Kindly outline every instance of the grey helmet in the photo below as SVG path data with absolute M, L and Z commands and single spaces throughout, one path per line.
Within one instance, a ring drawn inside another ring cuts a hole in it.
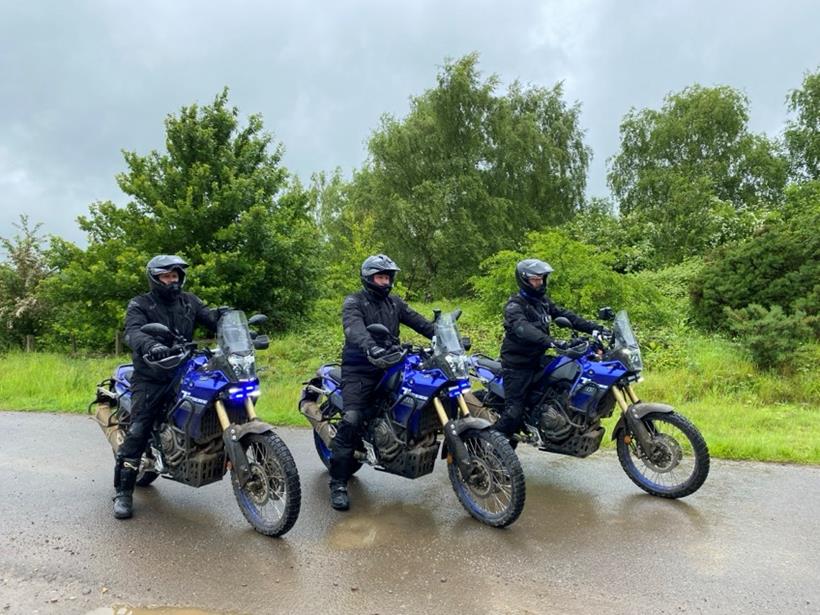
M 384 254 L 376 254 L 365 259 L 361 266 L 360 276 L 363 285 L 365 289 L 370 291 L 381 297 L 387 297 L 392 289 L 396 273 L 401 270 L 394 261 Z M 384 287 L 376 285 L 373 281 L 373 276 L 379 273 L 387 273 L 390 277 L 390 283 Z
M 184 285 L 186 277 L 185 271 L 189 264 L 177 255 L 158 255 L 150 259 L 146 267 L 146 273 L 151 291 L 156 293 L 161 299 L 168 300 L 172 300 L 179 296 Z M 162 282 L 159 278 L 161 274 L 170 272 L 176 270 L 179 276 L 179 282 L 167 285 Z
M 546 262 L 536 259 L 525 259 L 517 263 L 515 271 L 515 276 L 517 284 L 522 292 L 530 296 L 541 297 L 545 296 L 547 291 L 549 274 L 553 272 L 553 268 Z M 533 288 L 530 284 L 528 278 L 538 276 L 543 277 L 543 283 L 541 287 L 537 289 Z

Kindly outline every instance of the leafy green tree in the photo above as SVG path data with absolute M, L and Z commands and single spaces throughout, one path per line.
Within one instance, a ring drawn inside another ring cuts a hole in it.
M 488 254 L 518 245 L 527 231 L 562 222 L 573 215 L 583 203 L 589 152 L 579 125 L 579 106 L 569 106 L 563 101 L 561 84 L 549 89 L 512 84 L 504 95 L 498 95 L 499 77 L 481 78 L 475 53 L 444 65 L 435 87 L 412 99 L 410 113 L 400 120 L 386 114 L 369 141 L 369 158 L 363 169 L 354 176 L 350 206 L 371 215 L 378 243 L 403 269 L 402 278 L 410 291 L 422 286 L 437 294 L 458 294 L 464 290 L 476 264 Z
M 39 234 L 40 224 L 31 226 L 27 216 L 21 214 L 19 224 L 14 224 L 20 233 L 11 238 L 0 238 L 0 246 L 5 254 L 4 261 L 0 263 L 0 322 L 2 326 L 0 333 L 0 345 L 21 345 L 27 335 L 38 336 L 48 315 L 48 306 L 38 292 L 41 283 L 50 273 L 46 260 L 44 245 L 45 239 Z
M 704 267 L 693 283 L 693 307 L 699 321 L 709 328 L 726 328 L 725 307 L 738 310 L 755 303 L 766 309 L 778 306 L 788 315 L 800 310 L 808 316 L 816 316 L 820 311 L 820 195 L 820 180 L 792 186 L 787 189 L 787 199 L 783 210 L 772 216 L 755 235 L 739 243 L 724 246 L 708 256 Z
M 788 101 L 790 110 L 797 116 L 790 120 L 785 131 L 785 139 L 790 155 L 793 176 L 798 180 L 803 179 L 815 180 L 820 179 L 820 69 L 805 76 L 802 87 L 791 92 Z
M 758 225 L 770 207 L 782 201 L 782 193 L 787 177 L 787 164 L 775 143 L 763 136 L 750 133 L 748 129 L 748 101 L 742 94 L 727 86 L 708 88 L 696 85 L 667 96 L 661 109 L 630 110 L 621 124 L 621 150 L 610 162 L 609 185 L 617 200 L 624 224 L 636 226 L 651 243 L 657 264 L 676 263 L 689 256 L 701 254 L 726 241 L 748 236 Z
M 315 291 L 317 230 L 309 214 L 310 194 L 296 181 L 289 181 L 287 172 L 280 164 L 282 145 L 272 146 L 272 137 L 264 132 L 261 117 L 251 114 L 245 126 L 240 126 L 238 109 L 229 107 L 227 88 L 210 105 L 185 107 L 165 120 L 167 152 L 153 151 L 144 156 L 125 151 L 126 171 L 117 176 L 118 185 L 131 199 L 124 208 L 109 202 L 92 204 L 89 215 L 78 220 L 89 239 L 86 251 L 59 241 L 50 254 L 58 273 L 48 283 L 47 293 L 61 308 L 52 329 L 57 341 L 79 338 L 84 345 L 99 347 L 109 344 L 120 325 L 128 298 L 146 289 L 144 265 L 154 253 L 178 253 L 192 265 L 189 271 L 190 289 L 212 304 L 228 304 L 250 311 L 267 312 L 274 327 L 283 327 L 308 311 Z

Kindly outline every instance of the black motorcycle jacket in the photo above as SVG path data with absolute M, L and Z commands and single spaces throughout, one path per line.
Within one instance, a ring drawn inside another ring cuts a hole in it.
M 215 332 L 218 319 L 218 311 L 207 308 L 197 296 L 191 293 L 183 292 L 170 301 L 165 301 L 154 291 L 132 298 L 127 307 L 125 321 L 125 341 L 132 350 L 132 358 L 136 376 L 141 379 L 159 382 L 169 382 L 173 376 L 173 370 L 165 370 L 149 366 L 143 359 L 143 355 L 147 353 L 153 345 L 161 342 L 155 338 L 141 332 L 139 328 L 148 323 L 160 323 L 182 336 L 188 341 L 192 340 L 196 325 L 202 325 Z
M 553 339 L 550 335 L 550 323 L 552 319 L 561 316 L 567 318 L 577 330 L 590 333 L 599 326 L 595 323 L 588 321 L 542 297 L 524 295 L 520 293 L 510 297 L 504 309 L 504 325 L 505 333 L 501 348 L 501 362 L 505 367 L 516 368 L 525 368 L 534 367 L 545 350 L 551 346 Z
M 400 324 L 404 324 L 429 339 L 434 335 L 434 325 L 407 305 L 405 301 L 399 297 L 391 295 L 381 297 L 368 290 L 363 290 L 345 297 L 342 309 L 342 321 L 345 337 L 345 342 L 342 355 L 342 362 L 346 365 L 369 365 L 366 352 L 376 344 L 384 346 L 387 342 L 383 340 L 375 340 L 365 328 L 371 324 L 383 324 L 393 336 L 398 337 Z

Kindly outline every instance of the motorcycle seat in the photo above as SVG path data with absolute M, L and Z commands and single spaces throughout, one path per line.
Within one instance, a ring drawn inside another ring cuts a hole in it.
M 495 374 L 500 374 L 502 370 L 501 362 L 485 357 L 480 356 L 476 358 L 476 364 L 479 366 L 489 370 L 490 371 Z
M 134 372 L 134 368 L 133 364 L 125 364 L 118 367 L 115 374 L 115 378 L 120 381 L 130 388 L 131 378 Z
M 333 366 L 326 374 L 338 384 L 341 384 L 342 378 L 342 372 L 340 366 Z

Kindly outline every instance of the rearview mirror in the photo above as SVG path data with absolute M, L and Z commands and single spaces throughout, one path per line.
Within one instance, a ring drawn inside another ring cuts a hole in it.
M 254 349 L 259 350 L 267 349 L 269 347 L 270 343 L 269 337 L 266 335 L 258 335 L 253 341 Z
M 456 321 L 458 320 L 462 313 L 462 310 L 459 308 L 457 308 L 453 311 L 452 316 L 453 320 Z
M 174 336 L 170 329 L 161 323 L 149 323 L 140 327 L 140 331 L 152 337 L 167 339 L 172 339 Z
M 390 331 L 383 325 L 379 323 L 375 323 L 369 325 L 366 327 L 367 331 L 371 333 L 381 337 L 390 336 Z
M 461 341 L 465 351 L 469 351 L 471 348 L 472 343 L 470 338 L 466 336 L 462 336 Z
M 615 318 L 615 314 L 614 310 L 610 307 L 604 307 L 598 310 L 598 320 L 612 320 Z
M 254 326 L 266 323 L 269 319 L 263 314 L 253 314 L 248 321 L 248 325 Z

